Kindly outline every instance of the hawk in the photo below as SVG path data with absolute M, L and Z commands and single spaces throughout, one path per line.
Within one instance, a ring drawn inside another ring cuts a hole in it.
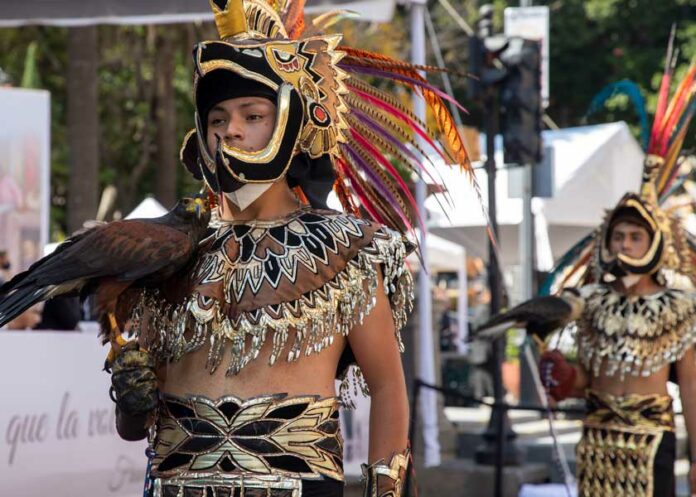
M 0 287 L 0 326 L 4 325 L 36 303 L 61 295 L 78 294 L 83 298 L 91 294 L 95 294 L 95 303 L 102 325 L 102 333 L 109 336 L 113 346 L 120 334 L 116 317 L 116 310 L 119 299 L 129 288 L 158 286 L 187 268 L 194 259 L 199 243 L 205 236 L 210 218 L 209 203 L 201 196 L 180 199 L 173 209 L 160 218 L 123 220 L 102 224 L 78 233 L 64 242 L 51 254 L 41 259 Z
M 542 341 L 552 332 L 577 319 L 581 314 L 584 304 L 579 292 L 573 289 L 566 289 L 558 296 L 546 296 L 534 298 L 524 302 L 506 312 L 497 315 L 478 328 L 473 338 L 495 339 L 511 328 L 525 328 L 528 333 L 536 336 Z

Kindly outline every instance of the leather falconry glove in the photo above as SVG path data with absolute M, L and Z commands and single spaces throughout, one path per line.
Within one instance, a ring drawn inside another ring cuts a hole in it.
M 137 341 L 131 341 L 123 346 L 111 365 L 112 375 L 112 386 L 110 390 L 110 396 L 124 414 L 131 416 L 141 416 L 151 413 L 158 406 L 158 384 L 155 372 L 155 360 L 146 350 L 140 348 Z
M 382 459 L 370 465 L 362 464 L 363 480 L 363 497 L 402 497 L 403 487 L 405 482 L 410 455 L 410 451 L 408 448 L 402 452 L 393 455 L 388 463 Z
M 577 373 L 576 369 L 568 362 L 559 350 L 546 351 L 541 355 L 539 363 L 539 370 L 542 383 L 549 393 L 555 400 L 559 401 L 569 397 L 573 389 Z

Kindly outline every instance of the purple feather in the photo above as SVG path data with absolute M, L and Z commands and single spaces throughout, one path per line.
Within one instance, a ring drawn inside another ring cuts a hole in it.
M 378 191 L 388 201 L 404 223 L 407 228 L 411 231 L 413 230 L 411 223 L 399 207 L 399 202 L 390 190 L 383 183 L 380 177 L 373 172 L 369 164 L 361 158 L 359 154 L 353 150 L 353 149 L 350 145 L 344 144 L 343 149 L 347 151 L 352 161 L 361 168 L 361 169 L 369 178 L 370 182 Z
M 434 183 L 439 183 L 427 169 L 423 166 L 422 162 L 415 153 L 414 153 L 399 140 L 380 125 L 372 120 L 370 117 L 357 109 L 351 109 L 351 113 L 362 123 L 388 141 L 396 148 L 405 155 L 412 160 L 412 165 L 414 164 L 418 167 L 413 167 L 413 169 L 421 180 L 423 178 L 422 173 L 425 173 L 430 180 Z M 428 162 L 434 166 L 434 164 L 428 155 L 423 155 Z M 439 182 L 443 183 L 442 177 Z
M 378 69 L 371 67 L 356 66 L 348 64 L 342 62 L 338 65 L 343 69 L 350 72 L 356 72 L 390 79 L 394 79 L 408 83 L 419 88 L 424 88 L 435 93 L 440 97 L 452 103 L 463 112 L 468 115 L 470 113 L 461 104 L 444 92 L 443 92 L 434 86 L 419 80 L 400 74 Z

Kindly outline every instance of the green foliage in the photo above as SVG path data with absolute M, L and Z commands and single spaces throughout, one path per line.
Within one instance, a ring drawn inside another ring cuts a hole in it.
M 30 43 L 27 49 L 26 54 L 23 74 L 20 86 L 24 88 L 37 88 L 41 86 L 38 78 L 38 72 L 36 64 L 36 60 L 37 42 L 34 41 Z
M 198 36 L 212 36 L 213 26 L 172 25 L 160 28 L 152 26 L 103 26 L 99 28 L 99 80 L 100 154 L 101 160 L 99 177 L 101 188 L 112 183 L 119 189 L 116 209 L 126 213 L 154 189 L 155 131 L 154 109 L 155 60 L 158 55 L 159 36 L 163 29 L 174 30 L 177 42 L 175 67 L 176 117 L 178 141 L 193 125 L 193 107 L 191 97 L 192 69 L 190 59 L 191 46 Z M 67 45 L 67 29 L 50 27 L 0 28 L 0 67 L 7 71 L 15 82 L 22 81 L 22 86 L 45 89 L 51 93 L 51 238 L 56 241 L 65 237 L 69 171 L 70 167 L 67 134 L 67 104 L 66 83 L 68 62 Z M 177 171 L 177 186 L 180 194 L 198 191 L 201 187 L 182 168 Z M 170 152 L 178 154 L 178 149 Z
M 546 111 L 560 127 L 583 125 L 582 119 L 594 95 L 607 84 L 622 79 L 632 79 L 645 91 L 649 112 L 653 114 L 671 25 L 677 23 L 677 36 L 675 44 L 681 53 L 676 74 L 681 77 L 696 54 L 696 5 L 690 0 L 677 0 L 662 2 L 650 0 L 536 0 L 533 5 L 549 5 L 551 18 L 550 49 L 550 106 Z M 431 10 L 448 68 L 461 72 L 467 70 L 468 49 L 466 36 L 449 15 L 437 2 L 431 2 Z M 596 114 L 590 122 L 605 122 L 625 119 L 638 137 L 639 128 L 635 113 L 626 101 L 612 100 L 605 110 Z M 453 78 L 456 97 L 473 112 L 464 122 L 477 126 L 482 122 L 478 102 L 469 101 L 466 92 L 466 82 L 461 78 Z M 478 17 L 475 2 L 460 0 L 449 0 L 473 28 Z M 520 6 L 518 1 L 494 0 L 494 26 L 497 32 L 502 32 L 502 16 L 505 6 Z M 692 133 L 685 144 L 686 148 L 696 146 L 696 133 Z
M 534 5 L 549 5 L 551 12 L 551 99 L 548 115 L 562 127 L 579 125 L 593 96 L 606 84 L 623 78 L 632 79 L 644 89 L 649 112 L 654 112 L 656 96 L 671 24 L 679 21 L 676 44 L 681 53 L 676 75 L 683 75 L 690 59 L 696 57 L 696 8 L 691 0 L 656 2 L 652 0 L 537 0 Z M 154 70 L 164 29 L 173 32 L 176 45 L 175 76 L 177 140 L 181 140 L 193 124 L 190 51 L 194 41 L 216 37 L 213 24 L 189 25 L 163 26 L 103 26 L 99 28 L 100 145 L 101 149 L 100 181 L 102 186 L 113 183 L 118 189 L 117 208 L 126 212 L 154 188 L 157 179 L 154 173 L 156 150 L 154 130 L 154 86 L 158 76 Z M 17 82 L 51 91 L 51 132 L 51 222 L 53 238 L 59 238 L 65 230 L 65 212 L 69 166 L 66 123 L 67 29 L 51 27 L 0 28 L 0 65 Z M 399 10 L 393 23 L 386 25 L 346 22 L 335 27 L 335 31 L 346 31 L 345 43 L 407 59 L 410 55 L 408 11 Z M 448 68 L 459 73 L 467 71 L 468 46 L 465 34 L 438 2 L 432 1 L 429 6 Z M 624 98 L 610 99 L 604 111 L 592 116 L 592 123 L 624 119 L 639 133 L 635 114 Z M 464 116 L 465 124 L 477 126 L 482 122 L 479 104 L 468 99 L 465 79 L 453 75 L 455 97 L 471 110 L 470 116 Z M 478 15 L 476 1 L 449 0 L 472 27 Z M 197 190 L 200 186 L 181 167 L 177 174 L 178 194 Z M 504 7 L 520 5 L 518 1 L 494 0 L 494 27 L 501 33 Z M 686 147 L 696 147 L 696 133 L 690 133 Z M 404 101 L 408 100 L 407 92 L 399 87 Z M 439 83 L 439 76 L 432 76 L 432 81 Z
M 654 112 L 656 98 L 671 26 L 675 22 L 679 22 L 675 45 L 681 52 L 677 74 L 682 75 L 691 59 L 696 55 L 694 36 L 696 28 L 696 7 L 685 2 L 655 2 L 647 0 L 564 0 L 544 2 L 551 7 L 551 104 L 548 112 L 561 127 L 576 125 L 594 95 L 606 84 L 622 79 L 634 80 L 644 91 L 650 113 Z M 593 117 L 593 122 L 603 122 L 623 119 L 632 124 L 636 123 L 635 114 L 626 101 L 614 100 L 608 105 L 605 112 Z

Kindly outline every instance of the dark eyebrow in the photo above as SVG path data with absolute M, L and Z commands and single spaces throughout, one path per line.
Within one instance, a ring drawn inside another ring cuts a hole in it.
M 256 105 L 263 105 L 266 103 L 260 100 L 254 100 L 252 101 L 247 101 L 239 105 L 240 108 L 245 108 Z

